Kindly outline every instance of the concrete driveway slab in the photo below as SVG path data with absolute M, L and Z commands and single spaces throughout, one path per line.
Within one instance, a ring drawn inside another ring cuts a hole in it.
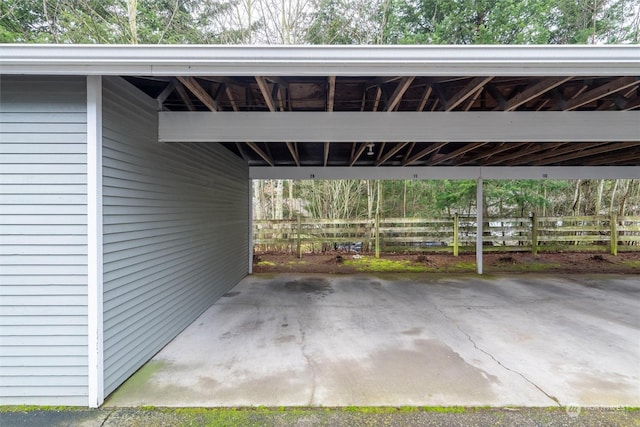
M 380 276 L 281 275 L 248 277 L 210 308 L 109 398 L 106 406 L 326 406 L 481 405 L 502 406 L 640 406 L 640 278 L 636 276 L 515 276 L 507 277 L 400 275 Z

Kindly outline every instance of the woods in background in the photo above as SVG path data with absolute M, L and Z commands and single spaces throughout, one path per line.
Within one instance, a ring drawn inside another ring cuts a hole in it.
M 522 44 L 619 43 L 639 43 L 640 0 L 307 0 L 3 0 L 0 4 L 0 43 L 72 43 L 209 44 L 213 43 L 236 44 Z
M 471 215 L 476 211 L 476 182 L 472 180 L 322 180 L 318 181 L 268 180 L 255 180 L 254 185 L 254 219 L 284 219 L 299 216 L 314 218 L 369 219 L 378 214 L 383 217 L 452 217 L 455 213 Z M 640 180 L 621 179 L 617 180 L 580 180 L 566 181 L 544 180 L 484 180 L 484 206 L 486 215 L 503 216 L 528 216 L 534 212 L 541 216 L 584 215 L 607 215 L 612 212 L 621 215 L 640 215 Z

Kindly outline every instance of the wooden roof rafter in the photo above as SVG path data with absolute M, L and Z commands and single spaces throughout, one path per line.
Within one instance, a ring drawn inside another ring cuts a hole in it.
M 474 94 L 493 78 L 491 75 L 487 77 L 476 77 L 472 79 L 464 88 L 457 92 L 454 96 L 447 100 L 444 106 L 444 111 L 452 111 L 459 105 Z
M 431 159 L 426 163 L 430 166 L 435 166 L 464 155 L 470 152 L 488 144 L 488 142 L 478 142 L 476 143 L 463 144 L 463 146 L 439 158 Z
M 566 111 L 571 111 L 604 97 L 620 91 L 630 87 L 639 85 L 640 83 L 637 77 L 628 76 L 626 77 L 622 77 L 588 91 L 573 99 L 567 102 L 562 110 Z
M 432 143 L 427 147 L 403 161 L 402 165 L 405 166 L 413 163 L 438 150 L 449 142 L 440 142 L 438 143 Z
M 590 149 L 576 150 L 575 149 L 570 153 L 556 157 L 550 157 L 541 161 L 537 161 L 534 165 L 541 166 L 573 160 L 581 158 L 585 158 L 604 153 L 609 153 L 613 151 L 628 149 L 629 147 L 634 145 L 634 143 L 622 142 L 623 143 L 601 144 Z M 640 145 L 639 141 L 636 145 Z
M 206 91 L 194 77 L 188 76 L 184 77 L 180 76 L 176 76 L 180 83 L 190 90 L 210 111 L 214 112 L 219 110 L 219 106 L 217 101 Z
M 271 166 L 273 167 L 275 164 L 271 156 L 261 149 L 256 143 L 252 142 L 246 142 L 245 144 L 249 147 L 255 152 L 266 162 Z
M 537 82 L 521 92 L 515 95 L 505 102 L 504 108 L 496 107 L 493 111 L 514 111 L 519 107 L 553 89 L 572 79 L 572 77 L 550 77 Z

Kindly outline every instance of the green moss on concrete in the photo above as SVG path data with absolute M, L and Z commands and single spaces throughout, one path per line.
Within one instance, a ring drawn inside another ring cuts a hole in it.
M 166 367 L 166 362 L 153 360 L 146 363 L 127 380 L 107 399 L 107 403 L 113 400 L 117 401 L 120 397 L 125 396 L 138 395 L 147 384 L 155 373 L 162 370 Z
M 437 271 L 436 269 L 430 268 L 423 265 L 417 264 L 409 260 L 394 260 L 364 256 L 361 258 L 344 261 L 344 265 L 354 267 L 357 271 L 364 272 L 410 272 L 415 273 L 422 272 Z

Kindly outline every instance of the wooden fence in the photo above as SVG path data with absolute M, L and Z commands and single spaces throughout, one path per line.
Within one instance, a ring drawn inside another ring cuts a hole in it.
M 254 248 L 257 252 L 276 251 L 290 251 L 299 255 L 304 251 L 315 252 L 336 249 L 348 250 L 357 242 L 356 250 L 382 252 L 411 251 L 447 251 L 457 255 L 460 249 L 474 250 L 476 242 L 476 217 L 456 216 L 449 218 L 397 218 L 349 220 L 339 219 L 317 219 L 299 218 L 291 220 L 254 220 Z M 485 250 L 512 250 L 529 251 L 567 249 L 571 247 L 607 248 L 614 255 L 620 250 L 640 249 L 640 216 L 586 216 L 534 217 L 490 217 L 484 219 L 482 240 Z

